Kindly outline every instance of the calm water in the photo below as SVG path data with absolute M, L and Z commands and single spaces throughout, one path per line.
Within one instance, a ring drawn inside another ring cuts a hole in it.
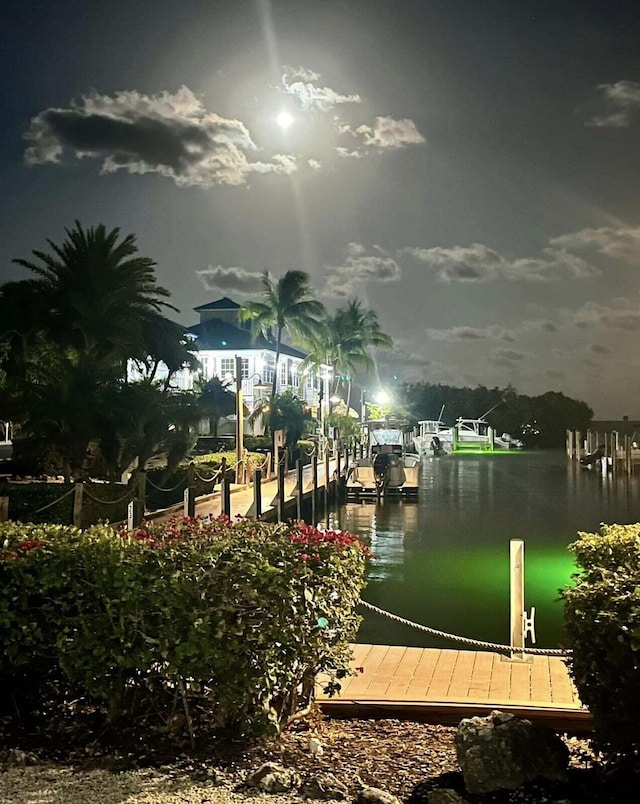
M 337 511 L 339 526 L 364 537 L 376 553 L 363 599 L 409 619 L 445 631 L 489 641 L 508 642 L 509 616 L 509 539 L 517 538 L 525 540 L 525 592 L 527 609 L 535 605 L 538 647 L 555 647 L 562 643 L 562 605 L 557 591 L 569 582 L 574 566 L 567 545 L 575 540 L 578 531 L 596 531 L 601 523 L 627 523 L 640 521 L 640 477 L 612 479 L 568 461 L 564 452 L 515 452 L 507 454 L 450 456 L 429 460 L 424 466 L 418 503 L 347 504 Z M 360 642 L 421 646 L 456 647 L 455 643 L 445 642 L 367 612 L 358 636 Z

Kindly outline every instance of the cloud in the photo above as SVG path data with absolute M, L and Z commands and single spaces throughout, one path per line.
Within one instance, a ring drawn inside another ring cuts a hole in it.
M 588 127 L 609 127 L 617 128 L 628 127 L 634 114 L 640 107 L 640 83 L 634 81 L 622 80 L 612 84 L 600 84 L 597 89 L 601 96 L 605 107 L 605 113 L 601 115 L 595 115 L 583 124 Z
M 546 376 L 547 376 L 552 379 L 561 379 L 565 378 L 565 376 L 564 372 L 558 370 L 550 369 L 546 371 Z
M 494 350 L 490 353 L 490 362 L 504 364 L 505 362 L 514 363 L 521 361 L 526 357 L 526 353 L 515 349 L 502 348 Z
M 284 72 L 281 81 L 280 90 L 296 99 L 303 110 L 317 109 L 327 111 L 341 104 L 361 104 L 361 97 L 357 94 L 344 95 L 328 87 L 318 87 L 315 83 L 320 79 L 320 75 L 301 67 L 295 68 L 283 67 Z M 291 78 L 295 80 L 290 83 Z
M 321 170 L 322 165 L 320 161 L 316 159 L 312 158 L 307 159 L 307 164 L 312 170 L 317 171 Z
M 145 95 L 134 91 L 122 91 L 110 96 L 94 93 L 82 97 L 67 108 L 49 108 L 35 116 L 25 137 L 30 144 L 25 153 L 25 159 L 28 164 L 58 163 L 66 151 L 78 158 L 102 159 L 102 174 L 124 170 L 133 174 L 155 173 L 173 179 L 178 186 L 243 185 L 251 173 L 289 174 L 297 168 L 293 156 L 275 155 L 268 161 L 249 162 L 247 154 L 257 150 L 244 123 L 237 120 L 224 118 L 206 110 L 201 100 L 185 85 L 174 94 Z
M 248 295 L 258 293 L 262 287 L 263 272 L 251 272 L 239 267 L 224 267 L 219 265 L 215 266 L 210 265 L 207 269 L 196 271 L 196 274 L 207 290 L 217 290 Z
M 604 227 L 600 228 L 588 228 L 569 234 L 560 236 L 550 240 L 551 245 L 569 249 L 593 249 L 597 252 L 610 257 L 633 263 L 637 262 L 640 258 L 640 227 L 623 227 L 617 228 Z
M 629 298 L 620 301 L 620 306 L 604 305 L 593 302 L 589 302 L 573 314 L 572 321 L 575 326 L 581 329 L 593 329 L 597 327 L 634 332 L 640 330 L 640 310 Z
M 284 65 L 282 68 L 287 79 L 300 79 L 304 81 L 316 82 L 320 80 L 321 76 L 320 74 L 311 70 L 301 66 L 295 67 Z
M 599 270 L 581 258 L 562 249 L 554 248 L 546 248 L 542 250 L 544 257 L 509 260 L 482 243 L 474 243 L 469 246 L 456 246 L 449 248 L 436 247 L 430 248 L 407 248 L 402 252 L 411 256 L 417 261 L 436 270 L 436 275 L 439 280 L 448 283 L 485 283 L 499 280 L 536 282 L 558 280 L 566 273 L 573 278 L 585 278 L 600 274 Z
M 594 343 L 588 346 L 587 348 L 589 352 L 595 354 L 600 355 L 604 355 L 609 354 L 613 351 L 610 348 L 600 344 Z
M 362 125 L 356 129 L 356 134 L 361 135 L 366 146 L 377 148 L 398 148 L 414 144 L 423 144 L 427 142 L 412 120 L 407 118 L 396 120 L 390 117 L 377 117 L 373 127 Z
M 336 266 L 326 266 L 325 270 L 327 274 L 324 295 L 337 298 L 349 296 L 354 292 L 354 287 L 357 282 L 364 281 L 390 282 L 399 280 L 401 275 L 401 269 L 397 262 L 385 252 L 377 246 L 373 246 L 374 253 L 368 254 L 364 245 L 357 243 L 349 243 L 347 247 L 347 255 L 342 265 Z
M 426 333 L 432 340 L 445 341 L 462 341 L 485 340 L 494 339 L 512 342 L 516 339 L 505 329 L 497 325 L 491 325 L 483 328 L 477 328 L 466 326 L 457 326 L 450 329 L 427 329 Z

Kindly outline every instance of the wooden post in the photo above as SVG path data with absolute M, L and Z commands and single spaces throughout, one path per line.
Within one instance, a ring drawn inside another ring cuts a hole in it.
M 142 523 L 144 516 L 144 501 L 134 498 L 129 503 L 127 509 L 127 524 L 128 530 L 134 530 Z
M 302 520 L 302 511 L 304 491 L 303 484 L 303 461 L 299 457 L 296 461 L 296 475 L 297 483 L 296 506 L 297 521 Z
M 573 450 L 573 432 L 567 428 L 566 433 L 566 448 L 567 456 L 571 461 L 574 457 Z
M 192 518 L 195 517 L 196 507 L 196 491 L 195 487 L 190 485 L 185 488 L 183 499 L 183 516 Z
M 339 449 L 336 452 L 336 467 L 337 477 L 339 478 L 341 474 L 341 453 Z
M 253 481 L 254 491 L 254 500 L 255 518 L 260 519 L 262 515 L 262 499 L 261 492 L 262 472 L 259 468 L 254 471 Z
M 73 525 L 77 527 L 82 527 L 82 509 L 83 505 L 84 483 L 76 483 L 73 502 Z
M 520 648 L 520 651 L 512 651 L 511 659 L 523 659 L 524 635 L 523 630 L 524 602 L 524 540 L 512 539 L 510 543 L 510 647 L 514 648 Z
M 312 471 L 312 511 L 311 509 L 312 524 L 317 524 L 316 515 L 316 511 L 318 499 L 318 459 L 316 454 L 314 454 L 311 459 Z
M 328 507 L 330 484 L 330 458 L 329 451 L 325 449 L 324 460 L 324 470 L 325 474 L 324 483 L 324 505 L 325 513 Z
M 629 476 L 631 473 L 631 442 L 629 434 L 625 434 L 624 439 L 625 465 L 625 471 Z
M 146 495 L 147 477 L 146 472 L 139 472 L 137 475 L 137 497 L 142 503 L 143 515 L 146 508 Z
M 9 503 L 9 496 L 0 496 L 0 522 L 4 522 L 8 521 Z
M 282 448 L 278 448 L 276 460 L 277 460 L 277 522 L 285 522 L 285 450 Z
M 348 474 L 350 459 L 350 448 L 348 445 L 345 450 L 345 465 L 344 467 L 345 475 Z
M 221 488 L 221 513 L 229 517 L 231 516 L 231 484 L 227 472 L 222 475 Z

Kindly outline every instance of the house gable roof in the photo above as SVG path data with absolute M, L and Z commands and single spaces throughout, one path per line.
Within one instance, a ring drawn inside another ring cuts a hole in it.
M 271 351 L 275 353 L 276 345 L 274 339 L 267 339 L 260 335 L 253 339 L 250 331 L 242 329 L 217 318 L 212 318 L 206 321 L 187 328 L 187 332 L 196 338 L 196 344 L 200 351 L 208 350 L 219 351 L 229 351 L 250 349 Z M 302 359 L 306 358 L 306 353 L 285 344 L 281 344 L 281 354 Z
M 223 297 L 218 300 L 194 307 L 193 310 L 197 312 L 212 310 L 236 310 L 240 309 L 241 305 L 232 300 L 227 297 Z

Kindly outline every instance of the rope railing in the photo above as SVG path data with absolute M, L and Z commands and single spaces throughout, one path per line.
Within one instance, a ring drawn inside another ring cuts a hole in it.
M 110 500 L 97 497 L 92 494 L 86 484 L 84 487 L 84 493 L 88 497 L 95 502 L 106 505 L 116 505 L 121 503 L 131 496 L 134 491 L 133 489 L 129 488 L 123 496 L 118 498 L 114 500 Z
M 214 482 L 222 475 L 222 470 L 218 469 L 210 478 L 206 478 L 199 473 L 194 466 L 193 473 L 194 478 L 199 480 L 204 483 Z
M 147 477 L 146 483 L 151 487 L 160 492 L 168 493 L 176 491 L 181 486 L 187 484 L 188 480 L 186 475 L 180 479 L 176 485 L 170 488 L 166 488 L 160 487 L 155 484 Z
M 30 513 L 26 514 L 20 514 L 21 517 L 34 516 L 50 508 L 59 503 L 68 497 L 74 494 L 76 488 L 72 488 L 61 496 L 50 502 L 38 509 Z
M 428 634 L 446 639 L 471 645 L 475 647 L 488 649 L 501 653 L 523 653 L 544 656 L 570 657 L 573 653 L 569 650 L 536 648 L 513 646 L 473 639 L 449 633 L 423 625 L 417 623 L 389 612 L 365 601 L 360 599 L 360 604 L 366 609 L 400 623 L 415 628 Z

